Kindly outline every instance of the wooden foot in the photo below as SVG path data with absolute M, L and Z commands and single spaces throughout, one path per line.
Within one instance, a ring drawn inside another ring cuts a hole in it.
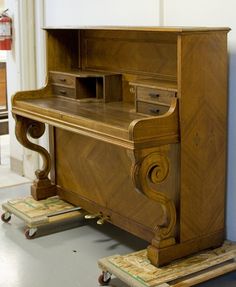
M 147 248 L 147 255 L 152 264 L 158 267 L 166 263 L 165 260 L 166 257 L 162 258 L 163 251 L 162 250 L 167 248 L 171 248 L 172 246 L 176 246 L 175 238 L 172 237 L 158 242 L 154 238 L 152 241 L 152 245 L 149 245 Z
M 51 181 L 47 178 L 45 179 L 39 180 L 35 180 L 32 186 L 31 187 L 31 193 L 32 197 L 36 200 L 40 200 L 53 196 L 57 195 L 57 190 L 56 185 L 51 184 Z
M 188 241 L 181 243 L 176 244 L 161 248 L 158 248 L 152 245 L 148 246 L 147 251 L 147 255 L 152 264 L 158 267 L 165 265 L 175 260 L 183 257 L 188 256 L 205 249 L 214 248 L 221 246 L 224 241 L 224 231 L 220 231 L 204 237 L 200 237 L 193 240 Z

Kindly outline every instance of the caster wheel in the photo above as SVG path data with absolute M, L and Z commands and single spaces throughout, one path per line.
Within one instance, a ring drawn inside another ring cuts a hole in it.
M 28 239 L 33 239 L 35 237 L 37 230 L 36 228 L 29 228 L 31 229 L 26 229 L 25 233 L 25 237 Z
M 108 272 L 104 272 L 99 276 L 98 281 L 101 287 L 102 286 L 107 286 L 109 283 L 111 279 L 111 274 Z
M 8 212 L 6 212 L 1 215 L 1 220 L 6 223 L 8 223 L 9 222 L 11 218 L 11 214 Z

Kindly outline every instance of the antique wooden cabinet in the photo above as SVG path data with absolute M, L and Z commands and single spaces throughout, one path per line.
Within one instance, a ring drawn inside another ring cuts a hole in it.
M 15 95 L 12 102 L 12 111 L 16 121 L 16 135 L 21 144 L 40 153 L 44 163 L 42 169 L 36 171 L 36 179 L 32 186 L 32 194 L 37 200 L 57 194 L 66 200 L 82 207 L 89 212 L 149 242 L 148 257 L 154 265 L 161 265 L 175 259 L 209 247 L 220 245 L 224 241 L 225 231 L 224 215 L 225 209 L 226 149 L 227 141 L 227 38 L 228 28 L 189 28 L 137 27 L 133 28 L 115 27 L 93 27 L 89 28 L 47 28 L 47 59 L 48 81 L 45 87 L 40 90 L 20 92 Z M 37 139 L 44 133 L 45 123 L 51 127 L 51 152 L 31 142 L 27 135 Z

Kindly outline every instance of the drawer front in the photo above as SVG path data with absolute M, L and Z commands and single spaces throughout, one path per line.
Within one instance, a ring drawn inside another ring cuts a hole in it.
M 75 86 L 76 81 L 75 77 L 71 75 L 67 75 L 62 73 L 56 73 L 50 72 L 49 75 L 50 75 L 50 79 L 53 84 L 57 84 L 64 85 L 68 86 L 72 88 L 75 88 Z
M 76 93 L 75 89 L 65 87 L 61 86 L 53 85 L 53 93 L 57 95 L 71 98 L 76 98 Z
M 164 106 L 156 104 L 149 103 L 145 102 L 141 102 L 137 101 L 136 104 L 136 111 L 140 113 L 148 114 L 154 116 L 156 116 L 164 114 L 169 110 L 169 106 Z
M 170 105 L 172 98 L 175 97 L 175 92 L 165 90 L 161 90 L 149 88 L 141 87 L 137 87 L 137 101 L 154 102 L 158 102 L 163 104 Z

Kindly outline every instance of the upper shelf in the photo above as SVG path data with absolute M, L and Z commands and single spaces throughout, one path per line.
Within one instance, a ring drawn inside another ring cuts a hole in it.
M 95 30 L 93 29 L 102 30 L 109 30 L 130 31 L 128 30 L 137 31 L 144 31 L 165 32 L 172 32 L 176 33 L 187 32 L 199 32 L 204 31 L 202 32 L 211 31 L 228 31 L 231 29 L 227 27 L 187 27 L 175 26 L 177 27 L 171 26 L 120 26 L 63 26 L 59 27 L 53 26 L 42 27 L 46 30 L 53 29 L 62 29 L 89 30 Z

